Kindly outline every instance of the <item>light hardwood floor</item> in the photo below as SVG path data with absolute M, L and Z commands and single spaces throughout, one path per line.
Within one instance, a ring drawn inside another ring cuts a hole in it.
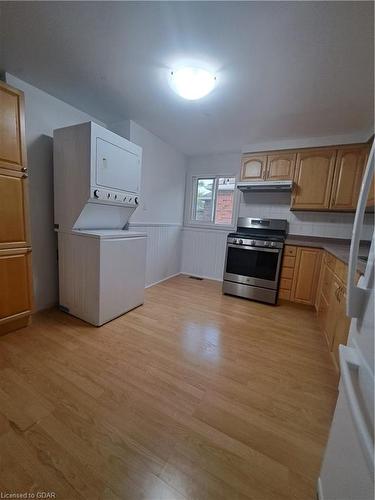
M 199 281 L 180 276 L 146 290 L 145 305 L 100 328 L 96 328 L 56 310 L 36 315 L 31 327 L 0 337 L 0 492 L 53 491 L 59 499 L 195 499 L 312 500 L 337 394 L 337 377 L 312 309 L 288 303 L 275 307 L 221 295 L 220 284 L 209 280 Z

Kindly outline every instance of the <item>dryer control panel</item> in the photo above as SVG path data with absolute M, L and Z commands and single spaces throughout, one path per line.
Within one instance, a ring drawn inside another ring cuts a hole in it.
M 91 188 L 91 199 L 106 202 L 112 204 L 118 204 L 122 206 L 132 206 L 136 207 L 139 203 L 139 196 L 132 193 L 128 193 L 121 191 L 111 190 L 105 189 Z

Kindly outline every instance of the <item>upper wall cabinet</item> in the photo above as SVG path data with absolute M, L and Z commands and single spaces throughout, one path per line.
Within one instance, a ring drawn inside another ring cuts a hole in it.
M 353 144 L 349 145 L 284 151 L 265 152 L 258 154 L 247 154 L 242 157 L 241 164 L 241 181 L 261 181 L 294 180 L 294 185 L 291 203 L 291 210 L 318 211 L 330 211 L 351 212 L 355 211 L 357 204 L 363 175 L 369 151 L 369 144 Z M 374 208 L 375 203 L 374 182 L 373 182 L 367 204 L 367 208 Z
M 266 178 L 269 180 L 292 180 L 294 176 L 295 167 L 296 159 L 296 153 L 275 153 L 267 156 L 267 171 Z
M 0 90 L 0 146 L 0 167 L 15 170 L 24 170 L 26 166 L 26 149 L 25 144 L 23 94 L 19 91 L 10 87 L 5 84 L 1 83 Z
M 338 150 L 337 154 L 330 205 L 330 209 L 342 211 L 352 211 L 356 209 L 359 194 L 364 170 L 368 154 L 368 146 L 360 146 L 358 147 L 343 147 Z
M 336 154 L 336 149 L 331 149 L 321 148 L 301 151 L 297 155 L 295 177 L 294 176 L 295 185 L 291 208 L 293 209 L 312 210 L 325 210 L 329 209 Z
M 266 155 L 251 154 L 243 156 L 241 162 L 241 180 L 244 181 L 279 180 L 292 180 L 294 173 L 296 154 L 288 152 L 279 152 Z
M 263 180 L 265 179 L 267 162 L 267 155 L 259 155 L 254 154 L 250 155 L 244 155 L 241 160 L 241 181 L 250 181 Z

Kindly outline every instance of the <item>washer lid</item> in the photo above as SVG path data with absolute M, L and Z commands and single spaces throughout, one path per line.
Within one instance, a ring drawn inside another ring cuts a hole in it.
M 83 236 L 101 239 L 131 238 L 140 237 L 146 237 L 148 233 L 125 230 L 113 229 L 103 229 L 87 230 L 83 229 L 81 230 L 72 230 L 71 233 Z

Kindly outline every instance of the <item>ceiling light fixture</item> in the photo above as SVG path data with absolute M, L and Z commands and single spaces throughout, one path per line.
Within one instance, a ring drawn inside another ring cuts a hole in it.
M 216 76 L 204 69 L 193 67 L 185 67 L 171 71 L 170 76 L 170 82 L 171 86 L 176 93 L 187 100 L 197 100 L 209 94 L 214 88 L 216 81 Z

